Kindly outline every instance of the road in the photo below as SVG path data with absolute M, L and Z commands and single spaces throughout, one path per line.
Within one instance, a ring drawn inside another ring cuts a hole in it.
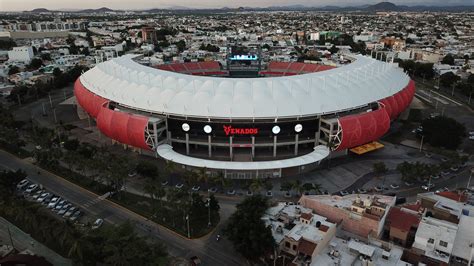
M 221 230 L 222 225 L 221 223 L 212 234 L 198 239 L 189 240 L 127 209 L 108 200 L 97 201 L 98 195 L 91 192 L 68 181 L 52 173 L 45 171 L 26 161 L 18 158 L 0 149 L 0 167 L 10 170 L 22 169 L 27 172 L 29 180 L 41 184 L 52 193 L 57 194 L 83 209 L 87 213 L 93 216 L 103 218 L 106 222 L 117 224 L 129 221 L 135 225 L 136 229 L 139 234 L 155 238 L 165 245 L 172 256 L 187 258 L 196 255 L 202 259 L 204 265 L 244 265 L 244 259 L 238 256 L 227 240 L 221 239 L 218 243 L 215 239 L 215 235 Z M 220 200 L 221 210 L 221 220 L 225 221 L 231 214 L 235 207 L 236 200 Z

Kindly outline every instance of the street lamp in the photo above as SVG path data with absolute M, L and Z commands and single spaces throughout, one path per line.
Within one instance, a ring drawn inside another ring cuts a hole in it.
M 421 153 L 423 144 L 424 139 L 424 135 L 422 135 L 420 146 L 419 150 Z
M 189 219 L 189 215 L 186 215 L 187 227 L 187 235 L 190 240 L 190 228 Z
M 470 172 L 470 173 L 467 185 L 467 189 L 470 189 L 470 184 L 472 176 L 473 171 L 474 173 L 474 168 L 472 168 Z

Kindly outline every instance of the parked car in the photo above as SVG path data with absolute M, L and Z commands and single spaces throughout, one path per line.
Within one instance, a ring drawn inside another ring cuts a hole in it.
M 72 205 L 70 203 L 66 203 L 68 204 L 63 205 L 61 209 L 58 211 L 58 215 L 63 216 Z
M 459 168 L 458 166 L 452 166 L 450 169 L 451 171 L 456 172 L 460 169 Z
M 266 192 L 266 196 L 268 197 L 272 197 L 273 195 L 272 191 L 270 190 Z
M 253 192 L 251 190 L 247 190 L 246 195 L 247 196 L 253 196 Z
M 217 188 L 216 187 L 212 187 L 208 189 L 208 192 L 212 193 L 216 193 L 217 192 Z
M 349 194 L 350 193 L 344 190 L 342 191 L 341 191 L 338 193 L 342 196 L 345 196 Z
M 101 227 L 104 221 L 102 221 L 104 220 L 100 218 L 98 219 L 93 223 L 92 228 L 93 229 L 97 229 Z
M 38 190 L 38 185 L 36 184 L 31 184 L 25 189 L 25 193 L 31 193 L 35 191 L 37 188 Z
M 63 199 L 64 200 L 60 200 L 56 205 L 54 208 L 54 211 L 60 211 L 64 205 L 68 204 L 68 201 Z
M 55 196 L 51 194 L 49 195 L 41 202 L 42 204 L 47 206 L 50 202 L 51 200 L 51 199 Z
M 59 202 L 60 202 L 61 198 L 56 196 L 57 197 L 53 197 L 49 203 L 47 207 L 51 209 L 54 209 Z
M 29 183 L 30 182 L 26 179 L 24 179 L 20 181 L 17 185 L 17 189 L 20 190 L 21 190 L 26 187 Z
M 73 206 L 74 207 L 69 208 L 65 213 L 63 217 L 67 218 L 71 216 L 72 214 L 78 210 L 78 208 Z
M 183 188 L 184 184 L 183 183 L 179 183 L 175 185 L 175 188 L 179 189 Z
M 69 219 L 71 220 L 69 221 L 76 221 L 82 214 L 83 213 L 79 210 L 78 210 L 74 212 Z
M 362 188 L 359 188 L 357 189 L 358 193 L 363 194 L 367 193 L 367 191 L 366 190 Z
M 448 158 L 444 157 L 442 157 L 441 160 L 443 162 L 447 162 L 448 160 Z
M 289 191 L 286 191 L 284 195 L 285 198 L 291 198 L 292 195 L 291 194 Z
M 399 187 L 400 186 L 396 184 L 392 184 L 391 183 L 390 188 L 394 189 L 398 189 Z
M 384 189 L 380 186 L 375 186 L 374 189 L 375 191 L 379 192 L 383 190 Z
M 233 189 L 231 189 L 227 191 L 227 195 L 235 195 L 236 193 L 237 192 Z
M 425 157 L 430 158 L 432 157 L 432 154 L 430 153 L 425 153 Z
M 200 190 L 200 186 L 197 185 L 192 187 L 192 191 L 196 192 Z
M 431 183 L 424 185 L 423 185 L 420 187 L 424 190 L 428 190 L 432 189 L 435 185 Z
M 37 202 L 42 203 L 49 195 L 50 197 L 50 193 L 46 192 L 42 194 L 37 198 Z
M 167 186 L 169 182 L 166 180 L 165 180 L 161 182 L 162 187 L 163 186 Z
M 137 171 L 133 170 L 135 171 L 132 171 L 128 173 L 128 177 L 135 177 L 137 175 Z
M 38 199 L 45 191 L 43 190 L 39 190 L 35 192 L 32 197 L 34 200 Z
M 414 184 L 414 183 L 407 181 L 404 183 L 406 186 L 413 186 Z
M 445 170 L 441 172 L 441 176 L 447 176 L 451 173 L 447 170 Z
M 440 177 L 440 175 L 436 174 L 434 175 L 430 175 L 430 178 L 433 179 L 439 179 Z

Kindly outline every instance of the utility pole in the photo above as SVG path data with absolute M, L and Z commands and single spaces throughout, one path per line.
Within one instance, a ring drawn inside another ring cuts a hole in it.
M 210 193 L 208 189 L 208 227 L 212 226 L 211 225 L 211 204 Z
M 472 175 L 473 171 L 474 173 L 474 168 L 472 169 L 471 169 L 467 185 L 467 189 L 469 189 L 471 181 Z
M 54 120 L 56 124 L 57 122 L 57 118 L 55 110 L 55 107 L 53 110 Z

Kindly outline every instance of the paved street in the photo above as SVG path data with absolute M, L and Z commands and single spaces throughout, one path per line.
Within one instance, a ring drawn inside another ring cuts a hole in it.
M 11 170 L 22 169 L 26 171 L 31 181 L 41 184 L 53 193 L 61 196 L 85 210 L 89 214 L 93 216 L 103 218 L 108 222 L 116 224 L 129 221 L 135 224 L 138 232 L 144 235 L 155 237 L 163 243 L 168 249 L 169 253 L 173 256 L 188 258 L 195 255 L 199 256 L 203 261 L 205 265 L 243 265 L 243 260 L 235 254 L 230 244 L 224 238 L 218 242 L 215 239 L 215 235 L 221 229 L 222 225 L 218 226 L 217 230 L 212 234 L 202 238 L 193 240 L 189 240 L 165 228 L 147 220 L 147 219 L 116 204 L 108 200 L 99 201 L 91 205 L 88 203 L 92 202 L 99 196 L 80 187 L 60 177 L 48 172 L 41 170 L 28 162 L 17 158 L 10 154 L 0 150 L 0 167 Z M 233 210 L 233 201 L 221 202 L 221 214 L 222 220 L 226 220 Z

